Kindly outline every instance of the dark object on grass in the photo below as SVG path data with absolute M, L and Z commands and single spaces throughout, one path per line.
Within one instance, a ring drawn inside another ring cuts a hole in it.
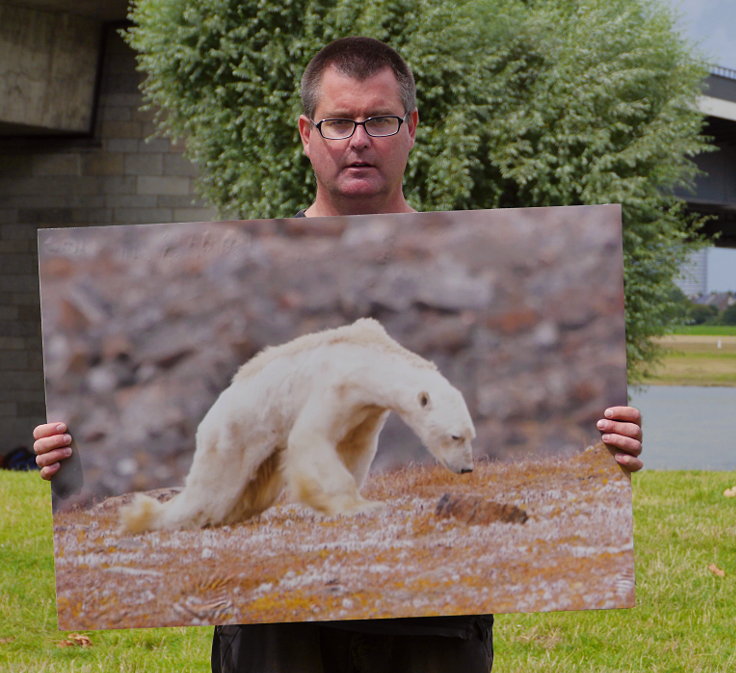
M 29 451 L 26 447 L 17 447 L 4 456 L 0 456 L 0 468 L 8 470 L 27 471 L 38 469 L 35 460 L 35 455 Z
M 468 495 L 453 495 L 446 492 L 438 502 L 435 513 L 438 517 L 445 518 L 452 517 L 470 524 L 485 524 L 496 522 L 524 524 L 529 518 L 526 512 L 522 509 L 513 505 L 499 503 L 486 500 L 478 496 Z

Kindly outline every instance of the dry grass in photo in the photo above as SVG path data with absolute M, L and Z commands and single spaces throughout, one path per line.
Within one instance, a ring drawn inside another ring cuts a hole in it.
M 576 456 L 507 463 L 480 461 L 472 474 L 453 475 L 441 466 L 411 466 L 369 477 L 364 495 L 387 502 L 383 510 L 349 517 L 325 517 L 297 505 L 279 504 L 258 517 L 240 524 L 195 531 L 161 531 L 132 536 L 116 533 L 118 508 L 131 496 L 112 497 L 92 507 L 59 513 L 54 517 L 59 628 L 91 628 L 352 619 L 432 615 L 594 609 L 633 606 L 634 594 L 630 480 L 601 443 Z M 155 491 L 159 498 L 170 497 L 175 490 Z

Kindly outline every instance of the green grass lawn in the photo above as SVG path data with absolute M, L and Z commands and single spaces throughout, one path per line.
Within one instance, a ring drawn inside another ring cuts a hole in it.
M 736 326 L 701 325 L 693 325 L 691 326 L 680 326 L 675 329 L 673 333 L 681 335 L 714 336 L 736 336 Z
M 633 475 L 638 607 L 631 610 L 498 616 L 495 634 L 496 671 L 503 673 L 556 672 L 573 673 L 725 673 L 736 669 L 736 499 L 725 498 L 722 491 L 736 484 L 736 472 L 645 472 Z M 0 672 L 5 673 L 179 673 L 209 670 L 211 628 L 159 629 L 85 632 L 92 646 L 58 646 L 71 636 L 56 630 L 49 489 L 35 473 L 0 472 Z M 725 578 L 714 575 L 707 567 L 712 563 L 725 571 Z
M 85 632 L 92 642 L 91 646 L 60 647 L 58 643 L 69 639 L 69 634 L 57 630 L 55 600 L 50 489 L 35 473 L 0 472 L 0 618 L 0 673 L 176 673 L 209 671 L 209 652 L 212 628 L 151 629 Z

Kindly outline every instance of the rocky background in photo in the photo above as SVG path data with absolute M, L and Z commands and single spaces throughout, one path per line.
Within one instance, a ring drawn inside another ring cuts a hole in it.
M 575 455 L 598 438 L 594 423 L 607 405 L 626 403 L 626 373 L 620 211 L 616 205 L 353 217 L 98 227 L 39 231 L 42 318 L 48 419 L 68 422 L 85 472 L 82 492 L 64 502 L 85 503 L 111 495 L 182 484 L 191 463 L 198 423 L 240 366 L 265 346 L 281 344 L 297 336 L 372 316 L 404 346 L 435 362 L 442 373 L 463 392 L 477 429 L 476 455 L 504 461 L 540 456 Z M 383 431 L 374 470 L 433 460 L 410 431 L 394 417 Z

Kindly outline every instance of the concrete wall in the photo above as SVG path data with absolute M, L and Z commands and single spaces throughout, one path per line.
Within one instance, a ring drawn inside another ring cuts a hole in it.
M 140 111 L 139 75 L 135 70 L 134 56 L 112 28 L 107 28 L 101 88 L 94 137 L 85 140 L 0 138 L 0 455 L 20 445 L 30 446 L 32 427 L 45 420 L 37 272 L 36 233 L 38 227 L 53 227 L 205 220 L 215 219 L 215 212 L 195 200 L 193 183 L 197 171 L 167 139 L 146 140 L 154 131 L 151 113 Z
M 97 76 L 102 25 L 95 19 L 68 14 L 38 11 L 14 6 L 0 5 L 0 122 L 7 128 L 28 132 L 43 130 L 61 133 L 88 133 L 91 129 L 95 88 Z

